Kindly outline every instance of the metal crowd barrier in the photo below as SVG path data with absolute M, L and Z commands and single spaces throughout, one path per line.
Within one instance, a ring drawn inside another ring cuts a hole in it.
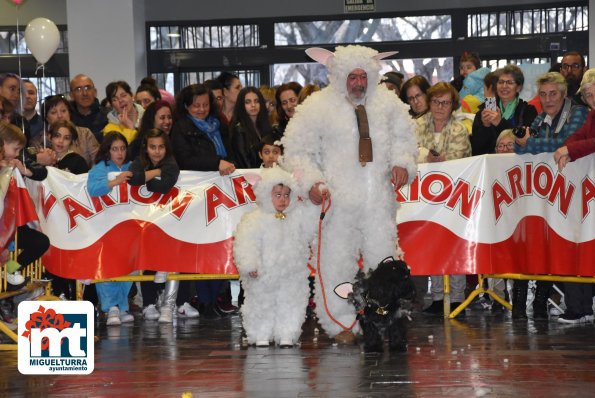
M 484 282 L 485 278 L 524 280 L 537 280 L 559 282 L 595 283 L 595 277 L 571 276 L 549 275 L 535 275 L 507 273 L 505 274 L 482 274 L 478 275 L 478 288 L 471 292 L 469 295 L 458 307 L 451 311 L 450 302 L 450 292 L 449 275 L 444 275 L 444 318 L 453 319 L 468 307 L 478 295 L 483 293 L 489 295 L 509 310 L 512 310 L 512 305 L 500 297 L 492 290 L 484 288 Z

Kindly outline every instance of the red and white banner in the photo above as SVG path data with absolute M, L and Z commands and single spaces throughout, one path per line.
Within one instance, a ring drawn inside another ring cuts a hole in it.
M 595 276 L 595 156 L 590 156 L 571 163 L 559 174 L 550 152 L 538 155 L 487 155 L 440 163 L 419 165 L 418 178 L 409 186 L 402 188 L 398 193 L 398 199 L 402 204 L 397 216 L 400 242 L 413 273 L 423 275 L 450 274 L 498 273 L 549 274 Z
M 435 164 L 420 164 L 416 181 L 397 192 L 402 205 L 398 213 L 400 244 L 414 274 L 459 274 L 512 272 L 525 273 L 595 276 L 595 156 L 590 156 L 570 164 L 559 174 L 551 154 L 511 155 L 488 155 Z M 51 249 L 44 259 L 45 265 L 54 274 L 80 279 L 115 277 L 140 269 L 201 273 L 236 273 L 231 254 L 233 230 L 244 212 L 253 208 L 254 194 L 239 170 L 234 176 L 221 177 L 216 173 L 182 172 L 175 189 L 165 195 L 148 192 L 145 188 L 122 185 L 103 197 L 93 198 L 86 192 L 86 175 L 75 176 L 49 167 L 48 179 L 32 186 L 43 231 L 50 237 Z
M 91 197 L 86 190 L 87 175 L 75 175 L 48 167 L 48 178 L 41 183 L 30 184 L 42 187 L 36 191 L 42 193 L 35 198 L 43 231 L 49 236 L 51 245 L 49 252 L 44 257 L 44 264 L 49 271 L 60 276 L 80 279 L 112 277 L 126 275 L 135 270 L 155 270 L 190 273 L 233 274 L 238 273 L 232 261 L 232 234 L 243 213 L 253 207 L 254 195 L 251 188 L 242 175 L 220 177 L 218 173 L 203 173 L 182 171 L 177 184 L 169 193 L 164 195 L 147 191 L 144 186 L 121 185 L 102 197 Z
M 18 170 L 8 167 L 0 168 L 0 253 L 2 253 L 13 239 L 16 228 L 38 219 L 34 206 L 22 177 Z

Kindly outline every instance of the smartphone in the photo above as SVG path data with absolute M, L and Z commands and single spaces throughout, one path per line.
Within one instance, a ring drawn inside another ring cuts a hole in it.
M 496 98 L 494 97 L 486 97 L 485 105 L 485 109 L 491 110 L 494 111 L 497 109 Z
M 430 149 L 429 151 L 432 155 L 437 157 L 440 156 L 440 153 L 433 149 Z

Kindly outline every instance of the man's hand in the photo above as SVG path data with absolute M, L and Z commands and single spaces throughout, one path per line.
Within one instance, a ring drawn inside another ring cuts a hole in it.
M 571 159 L 570 158 L 567 146 L 562 146 L 555 151 L 553 155 L 554 159 L 558 166 L 559 171 L 561 171 Z
M 400 188 L 407 183 L 408 179 L 408 173 L 406 169 L 402 167 L 396 166 L 394 166 L 391 171 L 392 177 L 392 181 L 396 188 Z
M 521 138 L 516 137 L 515 140 L 516 144 L 524 148 L 527 144 L 527 141 L 530 137 L 529 130 L 528 126 L 526 129 L 525 127 L 525 133 L 523 137 Z
M 325 184 L 321 182 L 318 182 L 312 186 L 309 192 L 309 198 L 313 204 L 318 205 L 322 204 L 323 194 L 330 198 L 330 191 L 327 189 Z

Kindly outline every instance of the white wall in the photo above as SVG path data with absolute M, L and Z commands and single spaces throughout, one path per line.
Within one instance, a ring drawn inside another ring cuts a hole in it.
M 71 77 L 80 73 L 88 74 L 93 80 L 98 90 L 98 97 L 102 99 L 105 95 L 104 88 L 110 81 L 123 80 L 129 83 L 134 92 L 139 82 L 146 74 L 146 52 L 144 22 L 144 0 L 67 0 L 68 31 L 69 45 L 69 65 Z

